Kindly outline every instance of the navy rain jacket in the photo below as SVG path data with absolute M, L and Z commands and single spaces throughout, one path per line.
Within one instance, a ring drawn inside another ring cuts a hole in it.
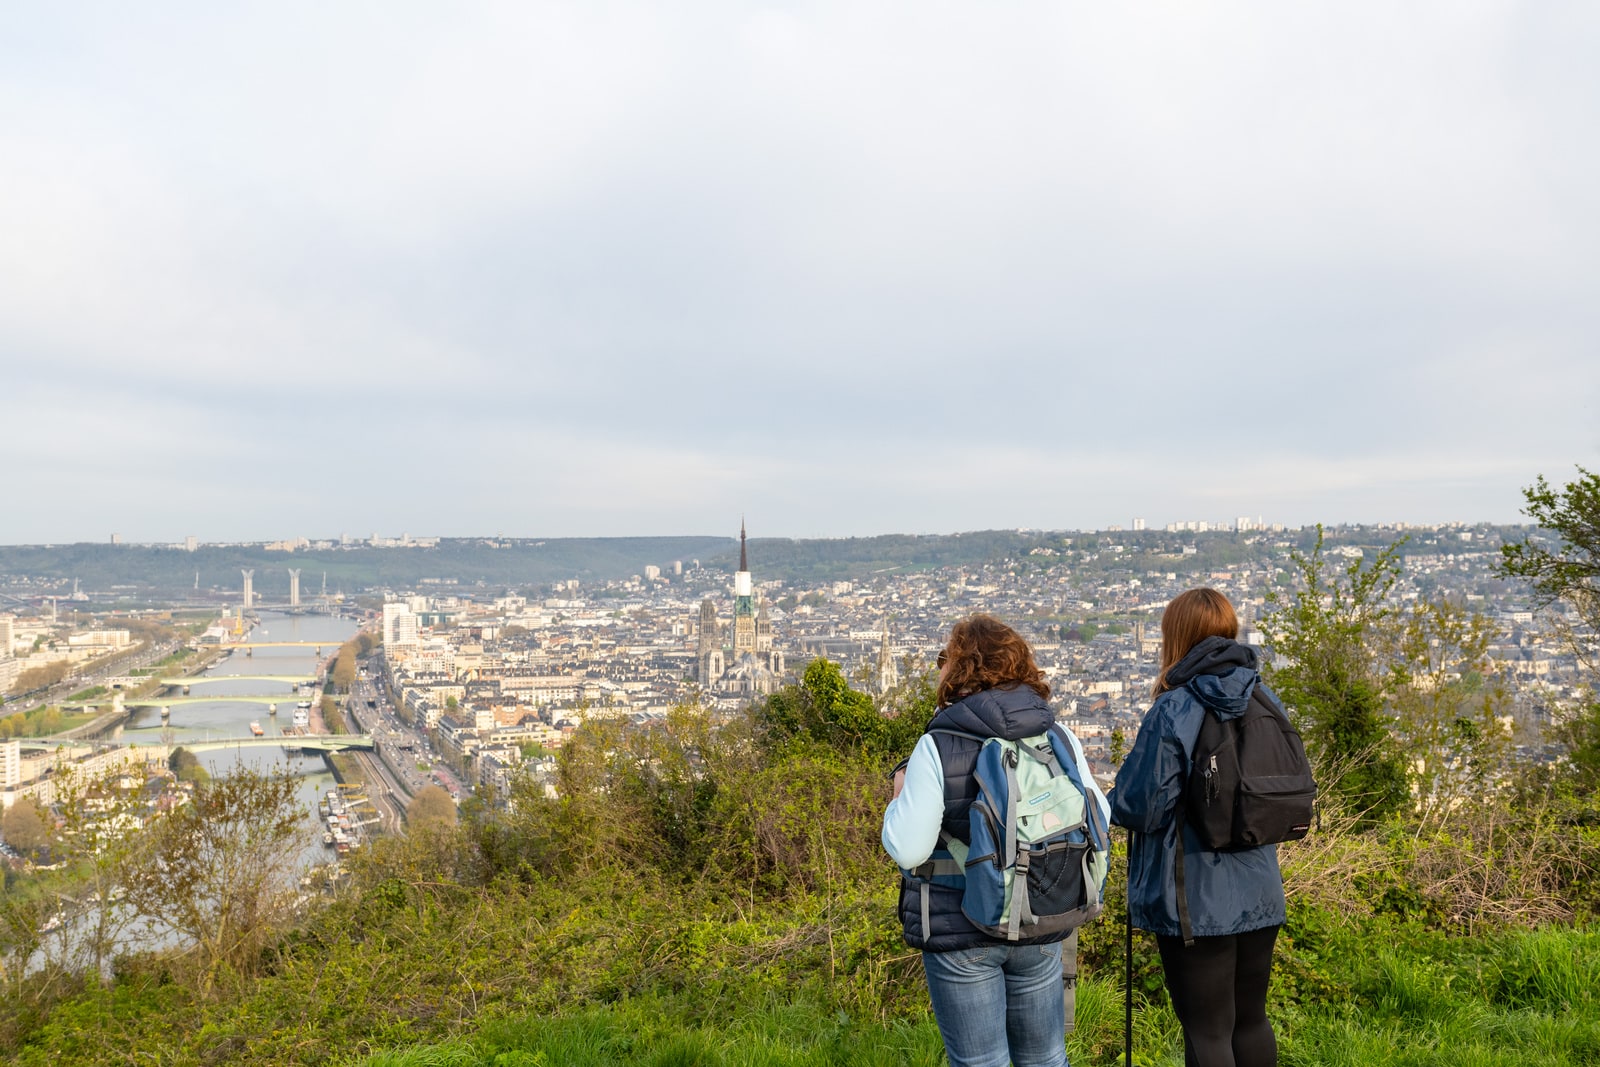
M 1133 926 L 1161 935 L 1181 936 L 1176 894 L 1175 867 L 1177 833 L 1183 833 L 1187 895 L 1193 934 L 1198 937 L 1236 934 L 1283 924 L 1287 913 L 1275 845 L 1228 852 L 1206 850 L 1187 824 L 1180 826 L 1175 816 L 1192 767 L 1194 745 L 1205 714 L 1216 713 L 1223 721 L 1243 714 L 1253 689 L 1260 683 L 1255 652 L 1249 646 L 1221 637 L 1208 637 L 1196 645 L 1167 675 L 1172 688 L 1156 698 L 1143 721 L 1131 752 L 1119 770 L 1110 798 L 1113 823 L 1130 829 L 1128 897 Z M 1275 698 L 1268 701 L 1282 710 Z

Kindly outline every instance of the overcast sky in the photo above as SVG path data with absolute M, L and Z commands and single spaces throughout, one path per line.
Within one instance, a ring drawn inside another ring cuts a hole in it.
M 1521 485 L 1600 464 L 1600 12 L 1594 3 L 916 4 L 274 3 L 10 4 L 0 9 L 0 424 L 6 429 L 0 541 L 240 539 L 369 534 L 557 536 L 735 532 L 742 513 L 761 537 L 1101 526 L 1260 515 L 1270 522 L 1517 520 Z

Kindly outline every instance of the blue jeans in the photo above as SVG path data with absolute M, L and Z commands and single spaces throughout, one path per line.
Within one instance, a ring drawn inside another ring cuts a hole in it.
M 932 1004 L 951 1067 L 1066 1067 L 1061 944 L 1012 946 L 997 942 L 968 949 L 922 954 Z

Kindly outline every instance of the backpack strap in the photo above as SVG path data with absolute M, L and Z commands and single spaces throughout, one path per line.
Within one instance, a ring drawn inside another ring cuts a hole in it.
M 967 739 L 981 744 L 989 738 L 968 732 L 947 728 L 931 728 L 925 731 L 928 734 L 942 734 Z
M 1006 776 L 1007 791 L 1005 819 L 1004 863 L 1001 869 L 1012 868 L 1014 872 L 1012 880 L 1013 905 L 1007 931 L 1007 939 L 1014 941 L 1020 938 L 1020 927 L 1025 918 L 1031 923 L 1033 919 L 1028 895 L 1027 880 L 1030 863 L 1030 853 L 1026 850 L 1018 852 L 1016 831 L 1018 783 L 1016 773 L 1018 762 L 1016 751 L 1027 746 L 1018 743 L 1015 747 L 1006 751 L 1003 758 Z
M 926 860 L 908 873 L 919 883 L 920 915 L 923 941 L 927 941 L 931 935 L 930 906 L 930 886 L 934 877 L 964 875 L 964 869 L 958 861 L 952 857 Z M 938 834 L 937 845 L 947 850 L 951 838 L 942 828 Z
M 1048 732 L 1059 737 L 1070 758 L 1058 762 L 1062 771 L 1084 796 L 1086 829 L 1092 848 L 1096 851 L 1110 853 L 1110 829 L 1105 812 L 1095 798 L 1096 791 L 1091 787 L 1092 783 L 1084 782 L 1077 763 L 1081 752 L 1073 734 L 1052 722 Z
M 1186 948 L 1193 946 L 1194 940 L 1186 892 L 1184 833 L 1187 813 L 1187 801 L 1190 782 L 1187 776 L 1174 813 L 1176 836 L 1175 863 L 1175 888 L 1181 935 Z M 1243 727 L 1243 716 L 1239 715 L 1233 722 L 1236 746 L 1239 742 Z M 1204 709 L 1202 714 L 1209 715 L 1215 714 L 1209 709 Z M 1193 775 L 1192 754 L 1189 775 Z M 1254 689 L 1249 699 L 1257 699 Z
M 1186 808 L 1185 800 L 1180 796 L 1174 815 L 1176 825 L 1175 880 L 1176 899 L 1182 939 L 1185 947 L 1192 947 L 1194 940 L 1186 894 L 1185 857 L 1183 838 L 1184 819 Z

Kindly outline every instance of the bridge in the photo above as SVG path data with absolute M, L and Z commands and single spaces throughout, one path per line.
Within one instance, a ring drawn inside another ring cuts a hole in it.
M 307 735 L 253 736 L 210 738 L 200 741 L 189 741 L 178 744 L 163 742 L 121 742 L 126 748 L 167 749 L 169 756 L 172 749 L 180 747 L 193 752 L 244 747 L 290 747 L 336 752 L 354 748 L 371 750 L 374 746 L 373 734 L 345 734 L 333 735 Z
M 310 684 L 316 681 L 315 675 L 291 675 L 253 674 L 251 675 L 202 675 L 183 677 L 162 678 L 158 680 L 161 685 L 171 687 L 182 687 L 187 688 L 194 685 L 211 683 L 237 681 L 261 681 L 280 682 L 288 684 Z
M 168 757 L 173 749 L 180 747 L 190 751 L 202 751 L 244 747 L 287 747 L 335 752 L 351 749 L 372 749 L 374 745 L 373 735 L 369 734 L 299 735 L 223 737 L 177 743 L 158 741 L 119 741 L 111 743 L 88 743 L 59 736 L 25 739 L 21 743 L 28 748 L 48 748 L 53 745 L 67 745 L 84 750 L 103 749 L 107 747 L 162 751 Z
M 248 703 L 270 705 L 286 704 L 294 700 L 295 694 L 258 695 L 162 696 L 124 698 L 120 701 L 98 701 L 61 704 L 62 709 L 91 708 L 105 707 L 119 703 L 124 707 L 169 707 L 188 704 L 211 703 Z
M 324 641 L 298 641 L 280 642 L 260 641 L 226 642 L 216 646 L 224 650 L 265 648 L 312 648 L 316 649 L 340 647 L 347 642 L 334 640 Z

